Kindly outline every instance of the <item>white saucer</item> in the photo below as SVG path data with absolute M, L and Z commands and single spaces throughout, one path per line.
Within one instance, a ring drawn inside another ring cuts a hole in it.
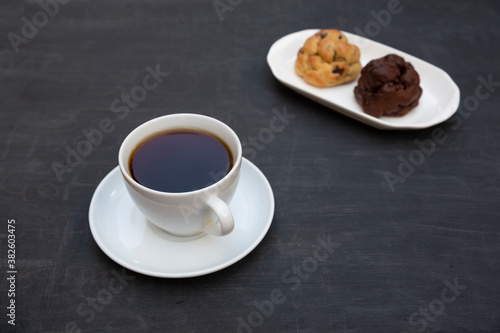
M 126 190 L 118 167 L 112 170 L 102 181 L 97 188 L 92 198 L 89 210 L 89 223 L 92 234 L 96 242 L 106 255 L 122 266 L 136 272 L 151 276 L 169 278 L 182 278 L 204 275 L 220 270 L 237 262 L 253 250 L 262 240 L 270 227 L 274 212 L 274 198 L 271 186 L 261 171 L 247 159 L 243 158 L 238 188 L 230 205 L 235 221 L 235 228 L 229 235 L 221 237 L 209 235 L 188 240 L 171 236 L 155 227 L 143 217 L 134 205 Z
M 365 113 L 355 99 L 353 92 L 358 80 L 339 86 L 327 88 L 318 88 L 308 84 L 296 74 L 294 69 L 297 53 L 307 39 L 316 33 L 319 29 L 310 29 L 292 33 L 281 38 L 272 45 L 267 56 L 267 61 L 274 76 L 285 85 L 299 93 L 327 107 L 361 122 L 379 129 L 392 130 L 412 130 L 430 127 L 445 121 L 453 115 L 458 108 L 460 100 L 460 89 L 445 71 L 431 64 L 413 56 L 393 48 L 354 34 L 343 32 L 351 43 L 359 47 L 361 54 L 360 62 L 364 66 L 370 61 L 392 53 L 399 55 L 412 64 L 420 76 L 420 86 L 424 89 L 418 106 L 407 114 L 401 117 L 387 117 L 375 118 Z

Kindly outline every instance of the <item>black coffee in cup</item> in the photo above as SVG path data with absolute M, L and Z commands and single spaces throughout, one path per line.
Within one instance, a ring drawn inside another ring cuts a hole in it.
M 223 140 L 211 133 L 196 128 L 176 128 L 155 134 L 142 141 L 132 152 L 129 163 L 129 169 L 133 179 L 142 185 L 154 190 L 173 193 L 188 192 L 204 188 L 213 184 L 224 177 L 231 169 L 233 165 L 233 157 L 230 150 Z

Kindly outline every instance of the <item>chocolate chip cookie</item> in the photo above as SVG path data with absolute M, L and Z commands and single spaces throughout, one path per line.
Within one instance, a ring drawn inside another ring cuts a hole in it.
M 360 63 L 360 52 L 358 47 L 349 43 L 347 37 L 338 30 L 334 29 L 324 29 L 307 39 L 303 47 L 299 50 L 295 66 L 295 72 L 308 83 L 318 87 L 329 87 L 338 85 L 355 80 L 361 71 L 362 67 Z

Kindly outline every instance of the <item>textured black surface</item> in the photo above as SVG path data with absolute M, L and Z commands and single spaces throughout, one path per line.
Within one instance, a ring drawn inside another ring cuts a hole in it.
M 500 332 L 500 71 L 500 7 L 497 1 L 401 1 L 399 14 L 382 15 L 392 1 L 166 1 L 72 0 L 60 7 L 34 37 L 23 40 L 16 53 L 8 36 L 21 35 L 25 17 L 30 21 L 42 9 L 36 1 L 7 1 L 0 4 L 0 243 L 2 263 L 0 324 L 2 332 L 186 332 L 420 332 Z M 217 273 L 197 278 L 173 280 L 149 277 L 121 269 L 98 248 L 88 228 L 88 209 L 92 194 L 103 177 L 117 165 L 118 147 L 128 132 L 139 124 L 154 117 L 179 112 L 208 114 L 225 122 L 237 132 L 246 147 L 245 155 L 267 175 L 275 194 L 276 210 L 272 226 L 262 243 L 242 261 Z M 461 89 L 461 110 L 449 121 L 426 130 L 398 132 L 380 131 L 350 119 L 294 93 L 273 78 L 265 59 L 272 42 L 289 33 L 309 28 L 338 28 L 350 32 L 365 31 L 372 39 L 414 55 L 447 71 Z M 7 226 L 9 219 L 16 219 L 16 326 L 8 325 Z M 169 75 L 138 104 L 114 113 L 112 103 L 141 83 L 148 70 L 158 67 Z M 58 175 L 52 166 L 66 164 L 68 149 L 75 149 L 85 138 L 83 131 L 98 128 L 104 118 L 108 132 L 90 152 Z M 257 150 L 251 143 L 274 117 L 273 109 L 293 115 L 286 126 Z M 443 138 L 428 155 L 419 155 L 417 142 L 433 139 L 433 131 Z M 332 250 L 323 261 L 314 260 L 319 238 L 333 242 Z M 122 289 L 107 300 L 110 281 L 126 273 Z M 405 170 L 401 161 L 426 156 L 414 169 Z M 391 189 L 385 175 L 398 173 L 398 167 L 404 175 Z M 496 82 L 478 93 L 479 77 Z M 219 16 L 213 5 L 227 9 Z M 455 283 L 462 287 L 454 292 L 449 287 Z

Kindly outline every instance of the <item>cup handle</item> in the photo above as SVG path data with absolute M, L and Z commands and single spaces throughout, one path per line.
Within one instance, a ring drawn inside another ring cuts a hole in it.
M 229 234 L 233 230 L 234 226 L 234 220 L 231 212 L 228 206 L 224 201 L 217 197 L 212 197 L 206 202 L 207 204 L 215 214 L 218 220 L 219 221 L 211 221 L 204 226 L 203 231 L 217 236 L 223 236 Z

